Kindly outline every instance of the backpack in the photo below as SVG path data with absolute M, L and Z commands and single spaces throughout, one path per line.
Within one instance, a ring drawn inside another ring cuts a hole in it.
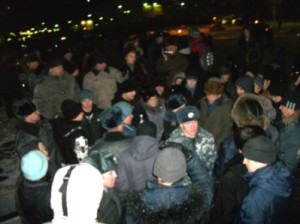
M 212 51 L 211 51 L 208 47 L 204 49 L 204 52 L 202 56 L 199 60 L 200 65 L 203 70 L 206 71 L 210 70 L 213 64 L 214 60 L 214 56 Z

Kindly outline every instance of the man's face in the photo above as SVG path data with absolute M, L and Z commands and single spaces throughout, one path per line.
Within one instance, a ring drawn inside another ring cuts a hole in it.
M 126 100 L 126 101 L 130 101 L 134 100 L 134 99 L 136 95 L 136 91 L 129 91 L 131 92 L 127 92 L 122 94 L 122 98 Z
M 208 104 L 212 104 L 216 102 L 221 96 L 221 94 L 207 94 L 206 96 L 208 103 Z
M 282 117 L 287 118 L 291 116 L 295 113 L 295 111 L 282 105 L 278 108 L 281 110 L 282 116 Z
M 37 110 L 35 111 L 34 112 L 27 116 L 26 116 L 24 120 L 29 123 L 37 123 L 40 119 L 40 114 Z
M 197 84 L 197 80 L 195 79 L 188 79 L 187 78 L 186 83 L 189 88 L 195 88 Z
M 102 71 L 106 69 L 107 65 L 108 64 L 104 62 L 102 63 L 97 63 L 96 66 L 97 70 Z
M 185 135 L 190 138 L 195 138 L 198 132 L 198 121 L 196 120 L 191 120 L 193 121 L 189 121 L 181 123 L 180 126 Z
M 230 74 L 226 73 L 224 74 L 222 74 L 220 78 L 224 83 L 228 82 L 230 78 Z
M 244 158 L 243 163 L 246 167 L 246 168 L 249 173 L 253 173 L 254 172 L 258 169 L 256 165 L 257 163 L 256 161 L 250 160 L 246 158 Z
M 159 85 L 155 87 L 156 90 L 159 95 L 163 95 L 164 91 L 165 91 L 165 87 L 160 85 Z
M 238 96 L 240 96 L 244 94 L 245 93 L 244 89 L 238 86 L 236 88 L 236 92 Z
M 81 101 L 82 109 L 83 111 L 88 113 L 92 111 L 93 105 L 93 101 L 89 99 L 85 99 Z
M 135 64 L 137 58 L 136 53 L 132 51 L 133 52 L 130 52 L 126 55 L 125 60 L 127 64 L 131 65 Z
M 49 69 L 50 73 L 54 75 L 55 76 L 61 76 L 64 72 L 63 65 L 59 65 L 54 67 L 53 67 Z
M 104 187 L 105 189 L 110 188 L 108 189 L 114 188 L 116 181 L 117 175 L 115 171 L 113 170 L 107 172 L 103 174 L 102 173 Z
M 147 102 L 147 105 L 152 108 L 156 108 L 158 105 L 158 97 L 157 96 L 153 96 L 149 98 Z

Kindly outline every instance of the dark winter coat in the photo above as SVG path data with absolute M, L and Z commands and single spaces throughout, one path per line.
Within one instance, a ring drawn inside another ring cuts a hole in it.
M 245 177 L 246 177 L 249 183 L 250 188 L 249 192 L 243 201 L 239 215 L 239 219 L 238 223 L 253 224 L 278 223 L 282 224 L 286 220 L 287 208 L 288 200 L 291 195 L 294 182 L 294 179 L 290 171 L 286 168 L 282 162 L 276 162 L 276 163 L 260 169 L 252 173 L 247 173 Z
M 97 217 L 97 221 L 102 222 L 100 223 L 115 224 L 120 224 L 122 210 L 119 198 L 118 197 L 114 190 L 110 189 L 107 189 L 103 191 L 103 195 L 100 203 L 100 207 L 98 208 Z
M 243 157 L 240 153 L 236 157 L 229 161 L 228 167 L 225 171 L 220 180 L 217 186 L 216 193 L 214 201 L 214 205 L 212 209 L 210 223 L 213 224 L 230 224 L 234 223 L 234 221 L 239 211 L 240 206 L 244 198 L 247 194 L 249 188 L 247 180 L 244 177 L 247 171 L 245 166 L 243 164 Z
M 300 148 L 300 125 L 299 120 L 300 110 L 297 110 L 294 115 L 288 118 L 284 118 L 281 123 L 278 130 L 279 130 L 279 136 L 276 142 L 277 147 L 279 151 L 279 156 L 280 160 L 284 162 L 287 167 L 290 171 L 294 170 L 297 166 L 299 162 L 299 159 L 297 159 L 297 155 L 298 151 Z
M 53 119 L 57 117 L 62 117 L 61 107 L 61 103 L 66 99 L 72 99 L 76 101 L 78 98 L 80 90 L 78 85 L 75 79 L 71 74 L 65 73 L 61 76 L 57 77 L 49 73 L 49 74 L 44 76 L 42 81 L 35 86 L 34 93 L 34 101 L 36 105 L 38 110 L 42 116 L 48 119 Z
M 86 138 L 87 136 L 89 146 L 92 146 L 95 142 L 96 140 L 100 139 L 105 131 L 101 124 L 100 117 L 102 110 L 97 108 L 96 105 L 93 105 L 93 108 L 91 113 L 85 113 L 84 111 L 84 118 L 81 125 L 85 134 Z
M 154 177 L 152 173 L 155 159 L 159 152 L 159 146 L 158 141 L 154 138 L 149 136 L 144 135 L 142 136 L 135 136 L 129 148 L 122 152 L 120 155 L 118 163 L 118 175 L 116 188 L 122 192 L 129 191 L 140 191 L 144 189 L 148 180 L 154 180 Z
M 210 114 L 208 114 L 208 103 L 206 97 L 203 97 L 200 102 L 200 125 L 206 130 L 211 133 L 214 137 L 216 148 L 217 152 L 218 151 L 221 143 L 224 139 L 232 134 L 232 122 L 230 116 L 230 114 L 232 106 L 232 101 L 223 94 L 221 98 L 221 101 L 220 105 L 216 106 Z
M 191 179 L 193 185 L 188 185 L 182 180 L 180 180 L 169 187 L 161 185 L 153 181 L 148 182 L 147 186 L 141 193 L 133 193 L 128 197 L 127 212 L 127 223 L 170 223 L 175 224 L 192 223 L 196 223 L 202 219 L 205 212 L 209 209 L 212 197 L 213 197 L 213 184 L 212 179 L 204 165 L 194 153 L 193 154 L 192 159 L 187 164 L 187 172 Z
M 39 64 L 36 70 L 32 71 L 29 71 L 28 76 L 28 83 L 29 91 L 31 95 L 32 97 L 34 93 L 34 89 L 36 85 L 42 81 L 43 77 L 43 76 L 47 74 L 44 64 L 41 62 L 39 62 Z
M 87 154 L 89 149 L 88 142 L 88 141 L 83 130 L 81 126 L 81 122 L 79 121 L 66 121 L 65 119 L 61 118 L 62 119 L 58 119 L 56 130 L 58 138 L 57 140 L 60 147 L 66 164 L 76 164 L 80 162 Z
M 213 172 L 216 178 L 219 179 L 222 175 L 223 173 L 226 169 L 228 165 L 228 162 L 232 159 L 237 155 L 239 154 L 239 152 L 234 142 L 234 138 L 232 134 L 231 136 L 227 137 L 221 144 L 218 153 L 217 159 L 214 166 Z
M 53 218 L 53 212 L 51 208 L 50 202 L 51 194 L 51 182 L 49 181 L 42 180 L 34 182 L 29 181 L 25 179 L 21 174 L 17 180 L 16 189 L 16 207 L 19 214 L 21 218 L 25 223 L 36 224 L 40 224 L 51 221 Z
M 156 71 L 165 75 L 166 77 L 167 85 L 170 86 L 175 75 L 181 72 L 185 72 L 188 67 L 188 63 L 189 65 L 187 58 L 183 55 L 179 53 L 176 53 L 174 56 L 170 57 L 169 57 L 168 61 L 165 61 L 163 57 L 161 56 L 156 63 Z
M 45 120 L 40 120 L 37 124 L 28 123 L 23 120 L 17 120 L 16 125 L 17 132 L 15 142 L 15 147 L 18 154 L 20 157 L 20 152 L 24 146 L 34 141 L 38 142 L 42 142 L 45 146 L 48 152 L 49 156 L 49 161 L 51 168 L 51 172 L 54 174 L 64 161 L 61 152 L 61 150 L 55 140 L 53 134 L 52 128 L 50 124 Z

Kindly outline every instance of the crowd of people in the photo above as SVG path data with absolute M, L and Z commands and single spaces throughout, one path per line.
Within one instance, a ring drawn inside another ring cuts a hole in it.
M 240 223 L 299 223 L 300 193 L 300 74 L 296 72 L 289 76 L 277 56 L 264 65 L 264 45 L 256 40 L 251 26 L 245 26 L 237 45 L 236 60 L 238 66 L 235 70 L 230 61 L 226 62 L 215 71 L 211 68 L 212 58 L 205 58 L 214 50 L 206 36 L 195 27 L 190 27 L 188 37 L 184 39 L 158 32 L 145 49 L 137 35 L 130 35 L 122 50 L 122 65 L 119 69 L 110 65 L 105 53 L 95 49 L 79 66 L 72 58 L 72 51 L 64 49 L 45 60 L 36 52 L 25 55 L 26 75 L 23 81 L 27 91 L 7 88 L 4 94 L 8 116 L 17 119 L 15 148 L 20 160 L 20 174 L 16 186 L 16 207 L 23 223 L 106 223 L 111 224 L 128 223 L 191 223 L 211 224 Z M 1 67 L 1 73 L 13 80 L 14 64 L 7 58 Z M 300 68 L 299 59 L 295 58 L 294 71 Z

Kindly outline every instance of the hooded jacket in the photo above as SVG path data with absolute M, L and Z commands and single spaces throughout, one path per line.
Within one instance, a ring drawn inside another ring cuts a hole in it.
M 260 169 L 252 173 L 247 173 L 246 176 L 250 186 L 250 191 L 244 199 L 241 208 L 239 216 L 239 223 L 251 224 L 280 223 L 284 223 L 288 200 L 292 192 L 293 185 L 294 183 L 294 179 L 292 175 L 284 165 L 284 164 L 280 162 L 276 162 L 276 163 Z
M 122 192 L 127 191 L 139 191 L 145 188 L 148 180 L 153 180 L 154 178 L 152 172 L 155 159 L 159 152 L 159 147 L 158 142 L 155 138 L 145 135 L 140 136 L 136 136 L 133 140 L 131 146 L 120 154 L 118 168 L 118 176 L 116 188 Z

